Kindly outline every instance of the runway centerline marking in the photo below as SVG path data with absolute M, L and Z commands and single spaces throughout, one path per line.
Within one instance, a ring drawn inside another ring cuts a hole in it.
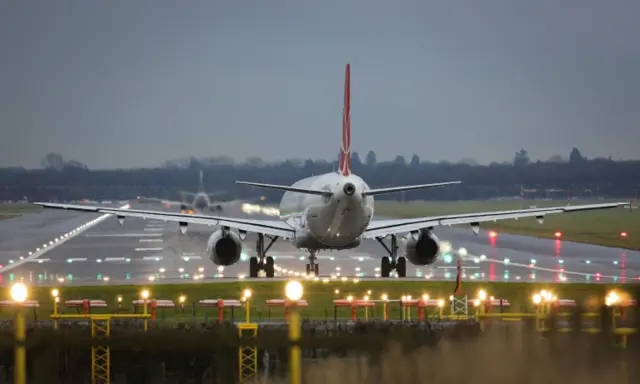
M 162 235 L 163 234 L 155 233 L 142 233 L 138 234 L 132 233 L 124 233 L 122 234 L 87 234 L 84 236 L 89 237 L 161 237 Z
M 165 249 L 161 247 L 153 247 L 151 248 L 136 248 L 133 250 L 137 252 L 154 251 L 161 251 Z

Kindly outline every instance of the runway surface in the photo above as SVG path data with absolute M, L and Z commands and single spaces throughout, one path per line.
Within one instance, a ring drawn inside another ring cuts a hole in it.
M 177 224 L 153 220 L 127 219 L 122 227 L 112 216 L 85 231 L 76 229 L 101 215 L 96 215 L 44 209 L 41 213 L 27 214 L 17 218 L 0 221 L 0 263 L 4 267 L 0 271 L 4 284 L 22 278 L 35 284 L 56 284 L 60 278 L 70 283 L 147 283 L 149 279 L 170 281 L 219 280 L 236 279 L 248 274 L 248 258 L 255 254 L 255 237 L 250 235 L 244 243 L 243 257 L 238 264 L 223 268 L 216 267 L 204 252 L 206 241 L 212 229 L 208 227 L 189 226 L 188 237 L 180 234 Z M 640 278 L 640 252 L 553 240 L 503 234 L 490 238 L 485 231 L 476 237 L 469 228 L 438 228 L 436 233 L 440 239 L 450 241 L 455 248 L 464 247 L 469 252 L 463 263 L 464 280 L 492 281 L 551 282 L 627 282 Z M 376 277 L 385 251 L 376 241 L 365 241 L 359 248 L 348 251 L 321 252 L 319 256 L 320 274 L 328 278 L 359 277 L 363 279 Z M 296 249 L 284 241 L 277 241 L 268 254 L 276 258 L 277 274 L 281 276 L 301 276 L 307 262 L 305 253 Z M 430 280 L 455 280 L 456 266 L 454 257 L 442 257 L 434 265 L 427 267 L 407 265 L 407 277 Z M 237 205 L 223 215 L 247 217 Z M 56 244 L 55 240 L 75 229 L 78 231 L 62 244 Z M 41 249 L 34 260 L 23 259 L 44 244 L 49 245 L 46 250 Z M 275 218 L 258 214 L 251 218 Z M 530 225 L 537 225 L 534 219 Z

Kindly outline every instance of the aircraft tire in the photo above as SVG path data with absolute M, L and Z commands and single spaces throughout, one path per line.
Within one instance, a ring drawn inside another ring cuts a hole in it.
M 398 277 L 402 277 L 402 278 L 406 277 L 406 258 L 404 257 L 398 257 L 397 261 L 396 270 Z
M 267 278 L 273 278 L 274 276 L 274 261 L 273 257 L 268 256 L 270 257 L 266 257 L 265 266 L 264 268 L 266 275 Z
M 258 276 L 259 268 L 258 261 L 257 257 L 251 257 L 249 261 L 249 272 L 250 278 L 257 278 Z
M 381 277 L 385 277 L 389 278 L 391 269 L 390 258 L 386 256 L 381 258 Z
M 314 273 L 317 278 L 319 275 L 319 266 L 320 265 L 316 264 L 314 266 Z

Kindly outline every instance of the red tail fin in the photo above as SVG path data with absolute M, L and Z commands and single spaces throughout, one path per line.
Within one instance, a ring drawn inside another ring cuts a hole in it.
M 344 96 L 343 118 L 342 127 L 342 138 L 339 159 L 339 173 L 342 175 L 347 176 L 351 174 L 350 167 L 350 64 L 346 64 Z

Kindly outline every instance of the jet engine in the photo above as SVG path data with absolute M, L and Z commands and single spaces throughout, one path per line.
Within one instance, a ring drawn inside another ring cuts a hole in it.
M 428 265 L 432 264 L 436 261 L 440 251 L 440 240 L 429 230 L 424 228 L 424 230 L 412 232 L 406 238 L 406 257 L 413 265 Z
M 228 266 L 232 265 L 239 261 L 241 256 L 242 246 L 241 240 L 239 234 L 231 230 L 223 228 L 216 231 L 209 237 L 207 244 L 207 250 L 213 263 L 217 265 Z

